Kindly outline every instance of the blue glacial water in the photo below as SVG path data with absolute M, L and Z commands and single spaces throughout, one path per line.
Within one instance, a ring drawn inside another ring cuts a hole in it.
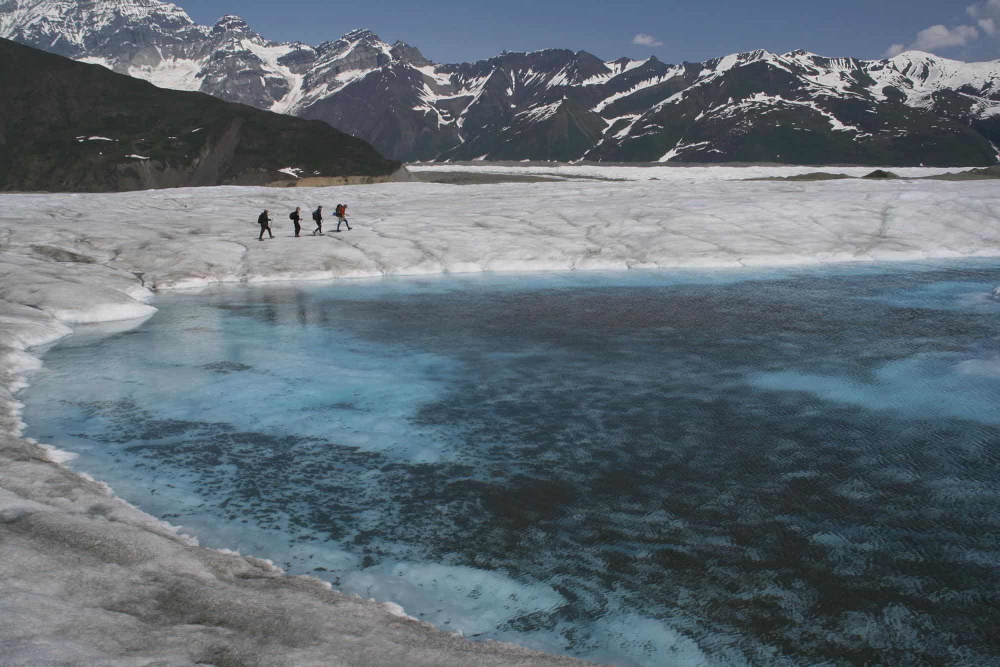
M 290 571 L 322 577 L 347 592 L 400 603 L 411 615 L 474 638 L 493 638 L 620 665 L 773 664 L 1000 664 L 1000 332 L 1000 302 L 989 295 L 1000 282 L 1000 262 L 913 263 L 773 271 L 576 274 L 453 277 L 217 288 L 158 296 L 159 314 L 134 330 L 86 329 L 49 350 L 24 394 L 29 435 L 81 455 L 72 465 L 112 484 L 121 497 L 199 536 L 202 543 L 270 558 Z

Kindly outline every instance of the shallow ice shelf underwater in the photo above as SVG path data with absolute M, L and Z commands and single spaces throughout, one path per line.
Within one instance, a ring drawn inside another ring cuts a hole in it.
M 864 660 L 989 660 L 998 647 L 982 629 L 1000 624 L 993 571 L 1000 560 L 1000 507 L 997 444 L 1000 440 L 1000 304 L 990 295 L 1000 280 L 996 261 L 769 271 L 480 276 L 221 288 L 160 296 L 156 316 L 134 330 L 77 334 L 49 351 L 23 398 L 31 436 L 79 454 L 72 466 L 109 482 L 121 497 L 197 535 L 203 544 L 268 557 L 291 572 L 323 577 L 345 591 L 400 603 L 409 614 L 443 628 L 615 664 L 729 664 L 786 658 L 805 663 L 845 654 Z

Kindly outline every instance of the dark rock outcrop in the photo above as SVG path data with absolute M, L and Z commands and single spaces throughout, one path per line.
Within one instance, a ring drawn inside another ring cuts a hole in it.
M 334 178 L 387 176 L 399 170 L 399 163 L 383 158 L 368 144 L 321 123 L 268 112 L 223 101 L 200 93 L 163 90 L 143 81 L 0 39 L 0 190 L 105 191 L 228 184 L 264 184 L 297 178 L 281 169 L 294 169 L 298 175 Z

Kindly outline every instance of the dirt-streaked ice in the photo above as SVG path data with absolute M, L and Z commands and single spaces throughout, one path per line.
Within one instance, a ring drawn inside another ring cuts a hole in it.
M 412 183 L 323 189 L 214 188 L 118 194 L 3 195 L 0 208 L 0 619 L 0 645 L 10 663 L 192 664 L 535 664 L 572 662 L 498 644 L 470 643 L 406 618 L 398 608 L 346 597 L 313 579 L 288 577 L 261 560 L 201 549 L 164 524 L 112 497 L 106 486 L 61 468 L 59 455 L 18 436 L 23 429 L 14 392 L 23 386 L 23 374 L 40 363 L 27 349 L 65 337 L 73 323 L 125 320 L 150 316 L 152 289 L 194 287 L 215 282 L 342 278 L 420 273 L 727 266 L 1000 255 L 1000 185 L 990 182 L 838 181 L 814 183 L 740 182 L 705 176 L 693 170 L 602 171 L 602 176 L 632 180 L 457 186 Z M 324 237 L 313 237 L 307 215 L 302 238 L 293 238 L 288 213 L 296 207 L 333 209 L 337 203 L 349 203 L 354 231 L 333 233 L 337 220 L 326 220 Z M 271 211 L 276 238 L 258 243 L 256 218 L 265 207 Z

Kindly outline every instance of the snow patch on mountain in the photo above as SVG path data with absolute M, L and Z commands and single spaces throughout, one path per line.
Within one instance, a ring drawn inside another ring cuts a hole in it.
M 699 142 L 691 144 L 685 144 L 682 139 L 677 145 L 657 161 L 663 163 L 671 161 L 683 152 L 699 148 L 710 145 L 710 142 Z
M 666 74 L 651 77 L 637 83 L 626 90 L 614 93 L 599 102 L 593 109 L 595 111 L 599 113 L 612 104 L 619 100 L 630 96 L 645 89 L 658 85 L 675 77 L 683 73 L 683 68 L 679 67 L 675 67 L 670 69 Z
M 788 106 L 806 108 L 825 118 L 830 124 L 833 131 L 860 132 L 859 128 L 843 123 L 831 113 L 823 109 L 814 102 L 785 99 L 781 96 L 772 96 L 762 93 L 758 93 L 738 103 L 728 103 L 712 109 L 708 114 L 720 117 L 737 116 L 750 110 L 759 115 L 765 114 Z
M 516 117 L 535 123 L 545 120 L 554 116 L 562 105 L 564 100 L 559 101 L 525 110 L 518 113 Z
M 281 64 L 280 60 L 292 53 L 296 48 L 287 44 L 263 45 L 259 44 L 251 40 L 246 40 L 242 43 L 250 51 L 265 65 L 268 70 L 281 77 L 286 82 L 289 92 L 282 98 L 275 101 L 270 110 L 277 113 L 289 113 L 302 100 L 304 93 L 303 89 L 304 75 L 295 73 L 288 67 Z

